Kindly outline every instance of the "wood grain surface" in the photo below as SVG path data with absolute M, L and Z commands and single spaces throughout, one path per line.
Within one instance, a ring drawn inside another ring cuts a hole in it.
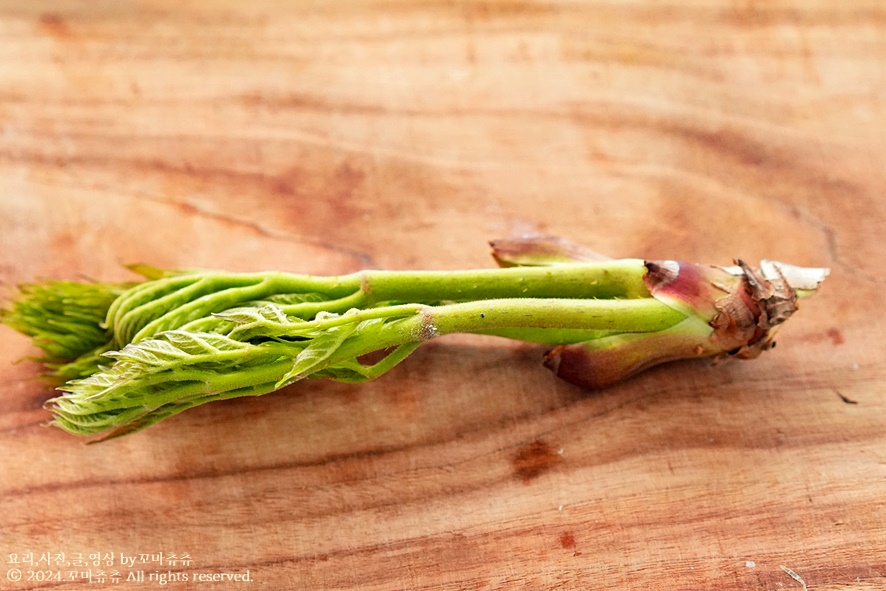
M 556 233 L 617 257 L 675 258 L 716 263 L 765 257 L 834 269 L 826 285 L 783 330 L 778 349 L 753 362 L 665 366 L 605 392 L 587 393 L 557 381 L 540 365 L 541 348 L 490 338 L 452 336 L 429 343 L 388 375 L 370 384 L 302 383 L 265 397 L 216 403 L 184 413 L 137 435 L 95 446 L 43 425 L 49 390 L 39 382 L 28 340 L 0 326 L 0 585 L 1 589 L 490 589 L 837 590 L 886 588 L 886 381 L 882 229 L 886 220 L 886 5 L 879 1 L 687 0 L 679 2 L 390 0 L 103 2 L 0 1 L 0 277 L 5 287 L 42 278 L 127 280 L 126 263 L 328 274 L 367 269 L 490 267 L 485 240 L 527 232 Z

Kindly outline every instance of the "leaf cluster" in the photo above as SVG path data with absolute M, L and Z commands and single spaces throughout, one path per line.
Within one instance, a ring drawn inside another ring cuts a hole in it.
M 359 362 L 359 354 L 372 349 L 383 325 L 414 314 L 414 308 L 403 309 L 383 306 L 368 310 L 346 309 L 360 297 L 359 291 L 331 286 L 319 291 L 304 277 L 273 274 L 241 275 L 205 272 L 179 275 L 165 274 L 139 284 L 55 282 L 22 286 L 11 310 L 4 311 L 2 321 L 32 338 L 43 351 L 48 376 L 61 383 L 62 395 L 48 401 L 55 425 L 76 434 L 117 436 L 141 429 L 184 410 L 213 400 L 266 393 L 307 377 L 324 377 L 349 382 L 368 380 L 389 369 L 415 347 L 402 346 L 376 364 L 366 365 Z M 351 354 L 335 356 L 349 342 Z

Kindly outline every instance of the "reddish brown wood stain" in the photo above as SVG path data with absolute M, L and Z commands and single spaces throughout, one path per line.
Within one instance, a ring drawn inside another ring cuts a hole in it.
M 39 24 L 40 30 L 48 35 L 57 39 L 64 39 L 70 36 L 70 30 L 64 19 L 59 15 L 51 13 L 44 13 L 39 18 Z
M 841 345 L 845 342 L 842 333 L 836 328 L 831 327 L 827 332 L 827 335 L 830 339 L 833 345 L 837 346 Z
M 547 471 L 554 465 L 560 461 L 561 457 L 547 442 L 539 439 L 521 448 L 513 458 L 512 463 L 514 474 L 525 483 L 528 483 Z
M 846 342 L 842 332 L 837 327 L 832 327 L 823 332 L 816 332 L 808 335 L 803 339 L 811 343 L 819 343 L 829 341 L 833 347 L 842 345 Z
M 559 537 L 560 544 L 563 549 L 574 549 L 576 545 L 574 535 L 570 532 L 562 532 Z

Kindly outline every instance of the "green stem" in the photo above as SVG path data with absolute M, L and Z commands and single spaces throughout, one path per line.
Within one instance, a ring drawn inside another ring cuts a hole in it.
M 114 332 L 117 346 L 122 346 L 206 317 L 211 314 L 276 295 L 313 293 L 322 295 L 325 301 L 300 303 L 282 306 L 285 313 L 308 320 L 321 311 L 341 313 L 353 308 L 365 308 L 397 302 L 433 305 L 443 303 L 510 298 L 629 299 L 650 297 L 643 280 L 647 268 L 641 259 L 626 259 L 601 263 L 582 263 L 537 267 L 449 271 L 365 271 L 347 275 L 324 277 L 278 273 L 241 274 L 203 273 L 198 276 L 173 276 L 139 285 L 120 297 L 109 310 L 107 324 Z
M 443 301 L 462 301 L 509 298 L 597 298 L 604 299 L 649 297 L 649 293 L 643 281 L 646 270 L 643 260 L 625 259 L 600 263 L 584 263 L 566 264 L 544 267 L 516 267 L 497 269 L 450 271 L 365 271 L 356 275 L 362 279 L 362 287 L 367 296 L 367 303 L 372 304 L 389 301 L 399 301 L 419 303 L 435 303 Z
M 487 334 L 497 331 L 512 331 L 529 330 L 539 337 L 546 331 L 548 339 L 542 342 L 553 345 L 570 343 L 575 336 L 590 331 L 637 333 L 654 332 L 668 328 L 682 321 L 686 317 L 651 297 L 632 300 L 511 299 L 478 301 L 436 306 L 420 306 L 410 315 L 398 321 L 386 323 L 379 331 L 365 338 L 358 334 L 344 343 L 329 359 L 326 365 L 332 365 L 344 360 L 409 343 L 420 342 L 443 335 L 457 333 Z M 352 315 L 356 321 L 362 312 Z M 381 310 L 366 310 L 377 313 Z

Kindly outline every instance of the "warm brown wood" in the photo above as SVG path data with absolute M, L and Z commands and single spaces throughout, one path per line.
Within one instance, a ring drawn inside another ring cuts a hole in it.
M 0 326 L 0 589 L 96 589 L 101 584 L 7 581 L 10 552 L 114 552 L 121 575 L 120 554 L 191 553 L 191 565 L 140 565 L 147 575 L 172 571 L 192 578 L 165 588 L 237 588 L 239 584 L 193 583 L 196 573 L 250 572 L 252 589 L 802 589 L 785 565 L 815 591 L 886 588 L 886 406 L 881 236 L 886 216 L 886 5 L 871 1 L 495 2 L 337 0 L 333 2 L 70 2 L 0 1 L 0 278 L 6 285 L 43 278 L 128 278 L 120 263 L 337 273 L 363 268 L 444 268 L 488 266 L 485 240 L 527 231 L 558 233 L 609 254 L 726 263 L 735 255 L 833 267 L 828 284 L 785 328 L 779 348 L 754 362 L 664 367 L 602 393 L 588 394 L 555 380 L 539 364 L 541 349 L 494 339 L 455 337 L 431 342 L 385 378 L 359 387 L 312 381 L 266 397 L 207 405 L 128 438 L 93 447 L 40 423 L 47 419 L 35 363 L 13 361 L 34 352 L 24 338 Z M 156 589 L 158 581 L 120 583 L 124 589 Z

